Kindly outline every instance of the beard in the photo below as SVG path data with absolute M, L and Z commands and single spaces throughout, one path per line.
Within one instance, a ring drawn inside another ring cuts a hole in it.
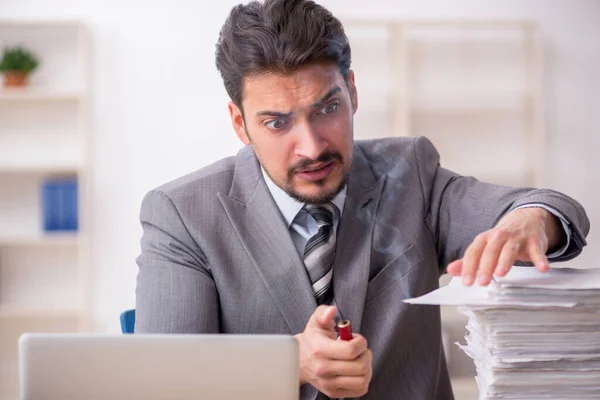
M 313 204 L 324 204 L 329 202 L 335 198 L 347 185 L 349 173 L 349 167 L 344 162 L 343 158 L 339 152 L 328 152 L 321 155 L 316 160 L 304 159 L 288 169 L 286 181 L 282 188 L 288 195 L 299 202 Z M 326 190 L 327 179 L 319 180 L 311 183 L 323 189 L 319 193 L 312 195 L 303 194 L 298 192 L 292 183 L 294 177 L 297 171 L 316 163 L 328 163 L 333 161 L 338 162 L 342 168 L 342 177 L 339 183 L 332 188 Z

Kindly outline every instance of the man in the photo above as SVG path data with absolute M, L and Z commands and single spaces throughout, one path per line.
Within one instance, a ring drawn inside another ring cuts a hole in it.
M 322 7 L 310 1 L 267 0 L 264 4 L 254 2 L 233 8 L 223 27 L 217 45 L 216 62 L 230 98 L 229 109 L 234 130 L 246 147 L 237 154 L 149 192 L 142 203 L 141 220 L 144 229 L 137 287 L 137 332 L 188 333 L 274 333 L 295 335 L 299 343 L 302 399 L 322 397 L 382 399 L 453 399 L 441 341 L 439 308 L 405 305 L 402 300 L 437 289 L 439 276 L 445 271 L 462 276 L 466 285 L 489 284 L 492 274 L 505 275 L 514 261 L 531 262 L 541 271 L 549 270 L 548 259 L 563 262 L 581 253 L 590 224 L 581 205 L 566 196 L 550 190 L 517 189 L 486 184 L 441 168 L 435 147 L 425 138 L 398 138 L 353 142 L 353 117 L 359 103 L 354 74 L 350 67 L 350 47 L 340 22 Z M 339 341 L 333 327 L 337 312 L 353 322 L 355 337 L 347 342 Z

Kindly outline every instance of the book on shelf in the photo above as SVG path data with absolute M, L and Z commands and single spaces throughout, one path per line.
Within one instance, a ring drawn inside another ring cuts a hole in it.
M 77 178 L 65 177 L 67 178 L 47 178 L 42 184 L 43 227 L 45 232 L 74 232 L 78 230 L 78 183 Z

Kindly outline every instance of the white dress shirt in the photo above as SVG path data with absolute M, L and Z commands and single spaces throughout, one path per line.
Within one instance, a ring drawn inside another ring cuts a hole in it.
M 303 209 L 305 203 L 300 202 L 291 197 L 271 180 L 265 170 L 261 166 L 262 173 L 268 188 L 287 224 L 290 234 L 299 254 L 301 259 L 303 258 L 305 246 L 309 239 L 318 232 L 318 227 L 316 222 L 312 216 Z M 337 230 L 345 202 L 347 188 L 344 188 L 331 202 L 336 206 L 333 218 L 333 229 Z
M 273 182 L 261 165 L 262 173 L 268 188 L 272 196 L 287 224 L 290 234 L 302 260 L 306 244 L 311 237 L 318 232 L 318 227 L 316 221 L 303 208 L 305 204 L 294 199 Z M 568 222 L 561 213 L 554 209 L 545 205 L 536 203 L 519 206 L 518 208 L 539 207 L 543 208 L 554 215 L 559 218 L 567 238 L 565 245 L 561 248 L 551 254 L 546 255 L 549 259 L 560 256 L 566 251 L 569 246 L 571 238 L 571 229 Z M 345 202 L 347 188 L 345 188 L 331 201 L 336 207 L 333 220 L 333 229 L 337 230 Z

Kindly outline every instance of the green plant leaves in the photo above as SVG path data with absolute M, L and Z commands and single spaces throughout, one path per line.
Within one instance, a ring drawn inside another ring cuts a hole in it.
M 4 51 L 2 59 L 0 62 L 0 72 L 18 71 L 28 74 L 34 71 L 39 66 L 39 61 L 37 57 L 23 47 L 15 47 L 11 48 L 7 47 Z

